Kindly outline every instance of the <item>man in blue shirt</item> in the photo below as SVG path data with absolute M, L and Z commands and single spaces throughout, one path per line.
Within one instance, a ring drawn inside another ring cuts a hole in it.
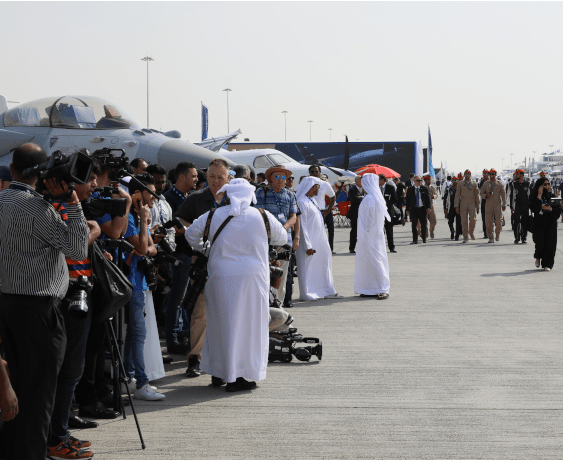
M 256 208 L 262 208 L 269 211 L 284 227 L 288 233 L 288 243 L 296 248 L 299 243 L 299 235 L 297 234 L 292 238 L 291 228 L 296 224 L 298 209 L 296 199 L 293 193 L 285 188 L 286 179 L 292 175 L 291 171 L 287 169 L 282 165 L 278 165 L 268 169 L 265 174 L 270 186 L 258 188 L 256 192 Z M 284 303 L 286 287 L 286 281 L 288 273 L 289 261 L 282 261 L 280 267 L 283 271 L 280 288 L 276 292 L 277 299 Z

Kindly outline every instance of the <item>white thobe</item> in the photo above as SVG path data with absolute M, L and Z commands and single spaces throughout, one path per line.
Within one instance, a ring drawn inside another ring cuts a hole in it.
M 303 196 L 298 202 L 301 211 L 300 222 L 300 244 L 296 251 L 297 268 L 301 300 L 314 300 L 337 293 L 333 286 L 332 267 L 332 255 L 325 231 L 323 218 L 318 206 L 308 196 Z M 311 256 L 307 256 L 306 249 L 315 249 L 316 253 Z
M 239 377 L 259 381 L 265 379 L 269 347 L 268 323 L 269 319 L 269 260 L 267 235 L 263 219 L 257 209 L 249 207 L 233 218 L 225 227 L 211 248 L 208 265 L 209 276 L 204 292 L 207 325 L 202 354 L 200 369 L 208 374 L 233 382 Z M 202 250 L 202 239 L 208 215 L 207 212 L 193 222 L 186 232 L 186 238 L 192 247 L 198 250 Z M 277 219 L 267 212 L 271 233 L 271 245 L 282 245 L 287 243 L 287 232 Z M 219 227 L 228 216 L 232 206 L 228 205 L 217 209 L 212 219 L 209 236 L 211 242 Z
M 152 291 L 144 291 L 145 297 L 145 313 L 146 337 L 144 347 L 145 373 L 149 381 L 156 380 L 165 377 L 165 372 L 163 364 L 161 348 L 152 294 Z
M 359 294 L 374 295 L 381 293 L 388 293 L 390 288 L 388 261 L 384 233 L 384 215 L 378 211 L 375 197 L 369 193 L 361 202 L 358 213 L 356 258 L 355 262 L 354 285 L 355 292 Z

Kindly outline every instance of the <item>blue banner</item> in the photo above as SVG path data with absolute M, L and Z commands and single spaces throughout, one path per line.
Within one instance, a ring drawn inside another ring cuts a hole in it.
M 433 167 L 432 158 L 432 145 L 430 128 L 428 126 L 428 159 L 429 169 L 428 171 L 432 178 L 435 179 L 435 172 Z
M 202 141 L 208 138 L 208 125 L 209 121 L 208 116 L 208 109 L 202 102 L 202 137 Z

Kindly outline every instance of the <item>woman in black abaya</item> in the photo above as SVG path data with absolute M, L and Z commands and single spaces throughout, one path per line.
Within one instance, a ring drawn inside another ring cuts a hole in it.
M 533 240 L 535 244 L 535 251 L 534 256 L 536 260 L 536 267 L 540 268 L 540 264 L 545 271 L 549 271 L 553 268 L 557 242 L 557 221 L 561 213 L 561 207 L 553 207 L 551 202 L 552 194 L 547 190 L 549 183 L 548 178 L 540 178 L 535 183 L 530 196 L 530 208 L 534 215 Z

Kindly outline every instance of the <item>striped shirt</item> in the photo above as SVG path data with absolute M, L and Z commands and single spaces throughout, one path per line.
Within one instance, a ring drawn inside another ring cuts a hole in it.
M 89 229 L 80 204 L 67 205 L 68 225 L 64 223 L 60 215 L 53 206 L 31 187 L 26 184 L 14 181 L 11 187 L 0 192 L 0 289 L 2 293 L 35 296 L 46 296 L 63 298 L 68 288 L 69 276 L 65 255 L 74 260 L 84 260 L 88 254 L 88 245 Z

